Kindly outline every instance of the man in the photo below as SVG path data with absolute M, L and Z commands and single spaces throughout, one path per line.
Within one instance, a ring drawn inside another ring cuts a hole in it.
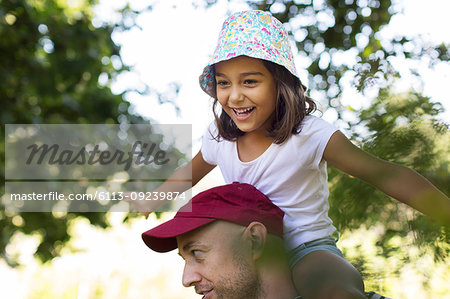
M 222 298 L 233 299 L 237 298 L 268 299 L 288 299 L 299 298 L 292 282 L 290 270 L 287 261 L 282 239 L 284 213 L 263 194 L 249 184 L 232 183 L 228 185 L 212 188 L 197 195 L 170 220 L 142 234 L 145 244 L 153 250 L 159 252 L 166 252 L 178 248 L 179 255 L 186 261 L 182 279 L 184 287 L 193 286 L 198 294 L 203 295 L 204 299 Z M 366 294 L 367 298 L 385 298 L 372 292 Z M 325 298 L 322 294 L 318 298 Z
M 219 298 L 239 299 L 246 298 L 261 298 L 292 299 L 296 298 L 296 291 L 292 283 L 282 241 L 283 217 L 284 213 L 264 195 L 251 185 L 235 183 L 210 189 L 199 194 L 192 199 L 192 205 L 183 206 L 184 211 L 180 210 L 173 219 L 142 234 L 144 242 L 152 249 L 158 252 L 165 252 L 178 248 L 180 256 L 185 260 L 185 266 L 182 279 L 184 287 L 193 286 L 198 294 L 204 295 L 204 299 Z M 193 208 L 191 213 L 188 208 Z

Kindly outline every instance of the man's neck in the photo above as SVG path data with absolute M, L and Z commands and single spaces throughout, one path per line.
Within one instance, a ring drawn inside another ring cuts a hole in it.
M 263 289 L 264 299 L 293 299 L 298 295 L 293 284 L 290 270 L 287 265 L 280 265 L 276 266 L 272 265 L 267 265 L 260 268 L 260 278 L 262 289 Z

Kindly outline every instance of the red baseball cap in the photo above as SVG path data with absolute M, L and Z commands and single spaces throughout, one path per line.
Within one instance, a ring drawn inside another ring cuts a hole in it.
M 177 248 L 176 236 L 189 232 L 216 220 L 223 220 L 246 226 L 255 220 L 265 225 L 268 231 L 278 236 L 282 237 L 283 233 L 283 220 L 284 212 L 270 201 L 268 197 L 251 185 L 243 183 L 233 183 L 226 185 L 217 187 L 204 191 L 193 197 L 189 203 L 182 207 L 176 214 L 174 218 L 142 234 L 143 240 L 148 247 L 157 252 L 167 252 Z

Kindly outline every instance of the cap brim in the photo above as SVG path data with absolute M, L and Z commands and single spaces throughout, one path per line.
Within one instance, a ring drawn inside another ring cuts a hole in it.
M 189 218 L 177 217 L 147 231 L 142 234 L 142 238 L 144 242 L 148 247 L 157 252 L 167 252 L 177 248 L 176 236 L 186 233 L 212 222 L 218 219 L 213 218 Z

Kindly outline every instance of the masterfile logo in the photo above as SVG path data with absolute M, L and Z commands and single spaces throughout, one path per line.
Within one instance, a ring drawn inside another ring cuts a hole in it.
M 153 191 L 179 167 L 191 161 L 191 125 L 143 125 L 88 125 L 74 124 L 48 125 L 44 124 L 22 125 L 5 125 L 5 156 L 6 160 L 5 175 L 5 194 L 2 199 L 6 209 L 25 211 L 109 211 L 114 206 L 123 211 L 128 209 L 121 203 L 127 200 L 139 200 L 180 199 L 189 200 L 190 196 L 169 191 L 162 194 Z M 174 190 L 180 189 L 178 185 L 185 184 L 187 190 L 191 185 L 191 176 L 179 182 L 174 182 Z

